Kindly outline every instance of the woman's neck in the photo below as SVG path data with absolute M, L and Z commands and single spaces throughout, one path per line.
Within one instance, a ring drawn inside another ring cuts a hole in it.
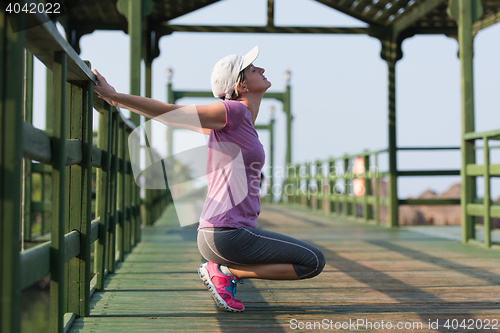
M 248 110 L 252 117 L 252 124 L 255 125 L 255 122 L 258 115 L 262 98 L 249 98 L 245 97 L 237 100 L 239 101 L 246 106 Z

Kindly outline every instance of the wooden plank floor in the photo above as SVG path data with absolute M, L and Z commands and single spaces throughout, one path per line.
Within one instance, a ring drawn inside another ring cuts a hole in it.
M 143 230 L 143 240 L 119 267 L 116 273 L 106 277 L 106 292 L 95 293 L 92 300 L 90 317 L 76 320 L 68 332 L 179 332 L 183 331 L 204 332 L 272 332 L 310 331 L 328 328 L 332 331 L 353 332 L 499 332 L 500 324 L 492 325 L 500 320 L 500 252 L 480 248 L 405 230 L 393 230 L 377 226 L 327 217 L 295 208 L 268 205 L 263 207 L 257 227 L 286 234 L 314 244 L 324 252 L 327 260 L 325 270 L 316 278 L 300 281 L 280 281 L 248 280 L 238 286 L 237 297 L 244 302 L 246 309 L 244 313 L 227 313 L 217 309 L 208 290 L 204 286 L 197 274 L 201 258 L 196 246 L 196 227 L 179 227 L 172 210 L 167 210 L 156 225 Z M 466 319 L 467 328 L 460 327 L 456 329 L 443 327 L 448 318 L 451 324 L 460 324 Z M 476 325 L 489 323 L 490 329 L 472 329 L 471 321 Z M 438 319 L 439 329 L 429 329 L 429 321 L 434 324 Z

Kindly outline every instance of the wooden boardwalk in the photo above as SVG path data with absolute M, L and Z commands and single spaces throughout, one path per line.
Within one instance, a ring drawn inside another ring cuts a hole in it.
M 196 272 L 201 260 L 196 243 L 196 227 L 180 228 L 171 210 L 166 211 L 156 225 L 143 230 L 143 240 L 119 267 L 115 274 L 110 274 L 106 280 L 106 292 L 95 292 L 91 304 L 91 316 L 74 322 L 68 332 L 178 332 L 182 331 L 205 332 L 291 332 L 303 327 L 305 331 L 320 329 L 318 321 L 333 331 L 354 332 L 489 332 L 500 331 L 500 323 L 493 329 L 472 330 L 470 325 L 493 323 L 500 320 L 500 253 L 405 230 L 393 230 L 377 226 L 327 217 L 295 208 L 268 205 L 263 207 L 257 227 L 286 234 L 312 243 L 324 252 L 327 260 L 325 270 L 317 278 L 301 281 L 280 281 L 248 280 L 238 286 L 237 297 L 244 302 L 246 309 L 244 313 L 229 313 L 218 310 Z M 466 327 L 445 328 L 446 319 L 451 319 L 448 324 L 458 326 L 466 319 Z M 439 326 L 437 330 L 429 329 L 429 320 L 434 324 L 437 318 Z M 358 320 L 359 326 L 352 325 Z M 372 330 L 367 322 L 372 322 Z

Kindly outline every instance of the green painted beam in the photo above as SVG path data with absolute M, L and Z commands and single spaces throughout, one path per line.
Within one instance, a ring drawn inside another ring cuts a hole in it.
M 53 70 L 54 62 L 53 54 L 56 52 L 64 52 L 67 56 L 67 81 L 86 81 L 90 80 L 96 83 L 95 76 L 88 67 L 71 46 L 59 32 L 53 21 L 44 22 L 39 19 L 45 20 L 39 15 L 34 15 L 27 15 L 27 19 L 43 23 L 26 30 L 26 48 L 49 69 Z
M 400 199 L 399 202 L 400 205 L 460 205 L 461 201 L 460 199 Z
M 172 90 L 171 84 L 170 82 L 168 87 L 167 85 L 167 103 L 174 104 L 180 99 L 183 98 L 199 97 L 200 98 L 214 98 L 212 91 L 176 91 Z M 284 93 L 274 92 L 266 92 L 263 98 L 271 98 L 276 99 L 283 102 L 284 98 Z
M 460 147 L 397 147 L 397 150 L 400 151 L 411 151 L 426 150 L 424 151 L 433 150 L 459 150 L 462 148 Z
M 481 165 L 469 164 L 466 169 L 466 175 L 469 176 L 485 176 L 484 165 Z M 488 173 L 492 176 L 500 176 L 500 164 L 490 164 L 489 167 Z
M 450 175 L 456 176 L 461 174 L 461 170 L 414 170 L 412 171 L 406 170 L 404 171 L 397 171 L 397 175 L 400 176 L 452 176 Z
M 369 34 L 369 28 L 359 27 L 304 27 L 296 26 L 298 27 L 254 26 L 220 26 L 182 25 L 169 25 L 166 21 L 157 27 L 157 33 L 161 35 L 169 35 L 173 32 L 200 32 L 223 33 L 274 33 L 283 34 L 287 33 L 304 34 Z
M 480 139 L 481 140 L 485 137 L 492 140 L 500 140 L 500 130 L 492 130 L 494 131 L 477 132 L 477 133 L 472 131 L 472 132 L 463 133 L 463 140 L 469 141 L 472 140 Z M 475 147 L 478 148 L 480 147 Z

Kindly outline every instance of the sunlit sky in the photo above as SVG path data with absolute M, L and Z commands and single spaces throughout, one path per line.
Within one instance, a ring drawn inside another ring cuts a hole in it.
M 372 150 L 386 149 L 388 145 L 387 65 L 380 57 L 381 44 L 377 39 L 362 35 L 250 34 L 220 33 L 192 33 L 176 32 L 160 40 L 160 56 L 153 61 L 153 98 L 166 102 L 166 69 L 173 68 L 173 85 L 176 90 L 210 90 L 210 70 L 219 59 L 230 54 L 244 54 L 257 44 L 261 50 L 255 64 L 266 69 L 266 76 L 273 84 L 269 91 L 283 92 L 286 84 L 284 72 L 291 70 L 293 129 L 293 162 L 298 163 Z M 460 108 L 460 72 L 457 41 L 442 35 L 432 36 L 427 35 L 410 38 L 403 42 L 403 58 L 396 66 L 397 112 L 397 146 L 402 147 L 459 146 L 461 133 Z M 475 39 L 474 75 L 475 81 L 476 131 L 494 130 L 500 128 L 497 92 L 500 86 L 500 23 L 479 32 Z M 80 42 L 82 59 L 89 60 L 119 92 L 129 93 L 129 37 L 121 31 L 98 31 L 83 37 Z M 266 25 L 267 0 L 225 0 L 171 21 L 171 24 L 223 25 Z M 318 26 L 367 27 L 364 23 L 311 0 L 275 0 L 275 26 Z M 398 152 L 398 168 L 402 170 L 459 169 L 461 164 L 460 151 L 439 151 L 435 152 Z M 427 189 L 441 193 L 460 180 L 458 176 L 449 177 L 400 177 L 398 185 L 399 198 L 415 197 Z M 273 100 L 263 100 L 256 124 L 268 124 L 270 117 L 270 107 L 276 108 L 276 127 L 275 164 L 284 167 L 286 125 L 281 103 Z M 35 106 L 34 123 L 36 127 L 45 128 L 44 110 L 45 102 L 45 69 L 37 60 L 35 67 Z M 156 123 L 153 127 L 153 145 L 161 154 L 166 154 L 165 126 Z M 187 131 L 175 131 L 174 152 L 183 150 L 192 137 Z M 185 98 L 177 102 L 184 105 L 214 103 L 215 99 Z M 258 132 L 268 157 L 269 136 L 264 130 Z M 500 196 L 500 183 L 495 178 L 492 184 L 492 197 Z M 387 153 L 379 157 L 381 171 L 388 170 Z M 492 163 L 500 163 L 500 148 L 491 152 Z M 478 195 L 483 195 L 483 178 L 478 179 Z M 477 153 L 478 163 L 482 164 L 482 151 Z

